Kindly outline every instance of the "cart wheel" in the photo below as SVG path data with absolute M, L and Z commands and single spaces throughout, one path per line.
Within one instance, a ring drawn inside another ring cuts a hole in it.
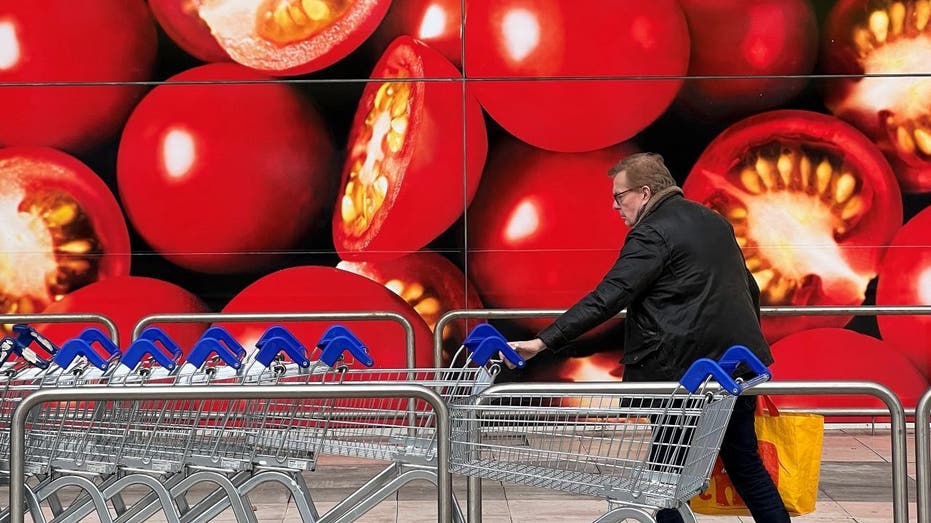
M 651 513 L 643 509 L 632 507 L 621 507 L 612 509 L 594 521 L 594 523 L 618 523 L 631 520 L 643 523 L 656 523 L 656 520 Z M 694 522 L 694 516 L 691 520 L 685 520 Z

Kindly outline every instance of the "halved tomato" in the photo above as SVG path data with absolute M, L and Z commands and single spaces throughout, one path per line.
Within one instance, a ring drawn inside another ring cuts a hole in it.
M 198 13 L 198 0 L 148 0 L 150 9 L 162 28 L 168 36 L 186 52 L 203 61 L 208 62 L 229 61 L 230 57 L 220 46 L 210 33 L 210 29 Z
M 69 293 L 98 280 L 128 274 L 130 265 L 130 242 L 125 220 L 119 206 L 109 189 L 99 177 L 80 161 L 62 152 L 48 148 L 17 147 L 0 149 L 0 251 L 0 313 L 32 313 L 39 312 Z
M 392 0 L 201 0 L 198 12 L 220 45 L 235 61 L 254 69 L 277 75 L 294 75 L 317 71 L 338 61 L 350 53 L 369 37 L 384 17 Z
M 437 321 L 444 314 L 452 310 L 482 308 L 482 304 L 475 289 L 460 269 L 448 259 L 433 251 L 424 250 L 395 259 L 377 262 L 340 262 L 337 267 L 366 277 L 383 285 L 405 299 L 418 313 L 434 333 Z M 444 348 L 448 356 L 460 346 L 466 337 L 469 326 L 466 321 L 457 321 L 447 325 L 443 333 Z
M 813 112 L 788 110 L 764 113 L 746 119 L 725 130 L 704 151 L 684 183 L 685 195 L 719 212 L 730 220 L 749 267 L 761 290 L 762 305 L 855 305 L 863 302 L 868 283 L 877 275 L 881 256 L 903 219 L 902 197 L 890 167 L 876 146 L 858 131 L 837 118 Z M 851 318 L 844 316 L 763 317 L 763 327 L 768 340 L 774 341 L 790 333 L 817 326 L 843 326 Z
M 924 0 L 879 1 L 875 0 L 839 0 L 828 17 L 823 37 L 822 67 L 825 73 L 841 76 L 827 79 L 825 86 L 825 103 L 834 114 L 854 124 L 875 140 L 890 159 L 904 190 L 908 192 L 931 192 L 931 80 L 927 75 L 927 64 L 931 62 L 931 2 Z
M 332 226 L 336 250 L 343 260 L 368 260 L 394 258 L 422 248 L 442 233 L 462 215 L 478 186 L 487 151 L 487 137 L 481 110 L 476 100 L 463 91 L 463 82 L 442 80 L 461 76 L 455 67 L 438 52 L 409 37 L 398 37 L 386 51 L 372 73 L 373 78 L 391 80 L 370 82 L 366 87 L 355 116 Z

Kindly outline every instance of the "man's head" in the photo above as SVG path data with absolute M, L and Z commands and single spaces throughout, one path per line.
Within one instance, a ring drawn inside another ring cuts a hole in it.
M 661 155 L 653 153 L 637 153 L 623 159 L 610 169 L 608 173 L 613 180 L 614 209 L 618 211 L 628 228 L 636 223 L 649 201 L 659 192 L 676 184 L 664 162 Z

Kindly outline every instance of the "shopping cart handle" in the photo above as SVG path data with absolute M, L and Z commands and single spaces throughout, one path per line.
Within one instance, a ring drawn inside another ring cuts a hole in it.
M 54 355 L 53 361 L 61 368 L 67 368 L 73 363 L 75 359 L 82 356 L 86 358 L 88 362 L 104 372 L 107 368 L 121 357 L 119 349 L 106 334 L 96 327 L 84 329 L 78 337 L 67 340 L 62 346 L 60 351 Z M 94 348 L 95 343 L 108 355 L 106 359 Z
M 268 368 L 283 350 L 289 358 L 301 367 L 309 367 L 310 363 L 307 354 L 306 347 L 289 331 L 284 327 L 275 325 L 267 329 L 255 344 L 258 349 L 255 359 Z
M 767 366 L 748 348 L 742 345 L 735 345 L 728 349 L 718 360 L 718 365 L 730 374 L 732 374 L 739 364 L 744 363 L 758 376 L 766 375 L 766 379 L 771 379 L 771 374 Z
M 333 325 L 326 330 L 316 345 L 322 351 L 319 359 L 332 368 L 347 350 L 353 358 L 367 367 L 373 367 L 374 361 L 367 351 L 366 347 L 357 336 L 356 336 L 348 329 L 341 325 Z
M 517 368 L 525 367 L 525 360 L 508 344 L 507 340 L 498 330 L 488 323 L 476 325 L 462 343 L 470 352 L 470 359 L 478 365 L 483 366 L 495 355 L 499 353 Z
M 0 341 L 0 364 L 6 363 L 10 356 L 16 352 L 16 340 L 12 338 L 8 337 L 3 337 Z
M 47 357 L 50 358 L 60 349 L 57 346 L 33 328 L 25 324 L 15 324 L 12 329 L 19 347 L 24 348 L 30 347 L 34 343 L 40 346 L 45 352 Z
M 186 362 L 199 368 L 203 366 L 207 360 L 212 354 L 216 354 L 226 365 L 235 369 L 241 368 L 243 359 L 246 354 L 245 350 L 224 328 L 215 326 L 207 329 L 196 343 L 187 357 Z
M 717 381 L 723 390 L 733 395 L 738 395 L 744 390 L 763 381 L 770 379 L 771 375 L 767 367 L 748 349 L 742 346 L 735 346 L 727 350 L 719 363 L 709 358 L 700 358 L 693 363 L 680 380 L 680 384 L 690 392 L 694 394 L 709 377 Z M 739 382 L 730 376 L 740 362 L 747 363 L 757 375 L 751 380 Z
M 182 352 L 177 344 L 163 331 L 156 327 L 149 327 L 144 330 L 137 339 L 133 341 L 120 361 L 124 365 L 130 369 L 134 369 L 146 356 L 150 356 L 157 363 L 168 370 L 174 370 L 182 356 Z M 165 350 L 160 349 L 156 342 L 160 344 Z M 165 351 L 171 354 L 166 354 Z

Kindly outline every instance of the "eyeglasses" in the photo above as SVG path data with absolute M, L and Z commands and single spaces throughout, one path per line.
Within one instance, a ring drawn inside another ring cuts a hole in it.
M 639 189 L 639 187 L 635 188 L 628 189 L 620 192 L 618 192 L 613 194 L 614 201 L 619 205 L 621 205 L 621 202 L 624 196 L 625 195 L 629 192 Z

